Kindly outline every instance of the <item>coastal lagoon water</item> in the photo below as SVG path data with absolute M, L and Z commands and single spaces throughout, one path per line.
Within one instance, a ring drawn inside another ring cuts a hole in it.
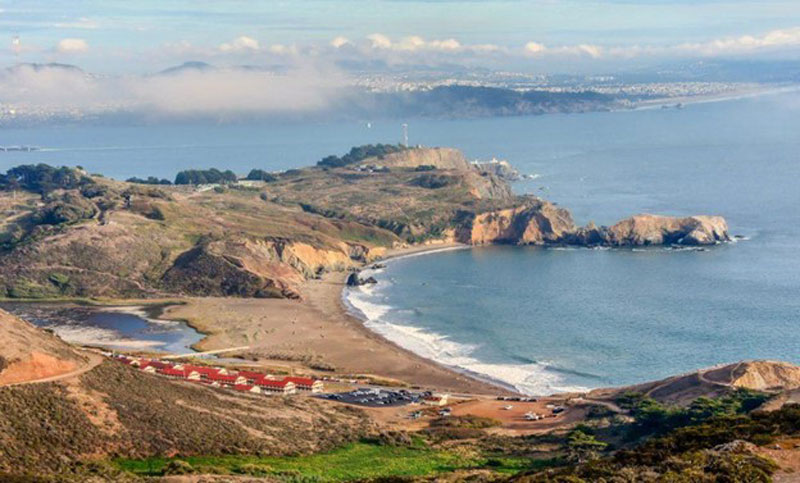
M 3 303 L 0 307 L 36 325 L 53 331 L 66 341 L 77 344 L 94 346 L 117 350 L 149 351 L 185 354 L 192 352 L 191 346 L 202 339 L 202 335 L 183 322 L 159 319 L 160 307 L 86 307 L 69 304 L 25 303 Z
M 378 276 L 378 285 L 349 294 L 351 303 L 371 318 L 366 324 L 404 346 L 439 361 L 502 380 L 532 394 L 643 381 L 714 364 L 749 358 L 770 358 L 800 362 L 800 128 L 800 94 L 792 93 L 695 105 L 679 109 L 467 120 L 408 120 L 411 143 L 460 147 L 472 158 L 506 158 L 523 171 L 540 177 L 516 184 L 516 191 L 535 193 L 569 208 L 579 223 L 609 224 L 635 213 L 648 212 L 673 215 L 716 214 L 726 216 L 732 232 L 747 239 L 702 251 L 644 250 L 566 250 L 511 247 L 480 248 L 395 260 Z M 171 178 L 179 169 L 215 166 L 245 173 L 251 168 L 283 169 L 311 164 L 325 155 L 345 152 L 350 146 L 370 142 L 396 142 L 400 137 L 400 122 L 374 121 L 369 129 L 365 123 L 104 127 L 92 126 L 3 130 L 1 144 L 39 145 L 47 149 L 30 153 L 0 153 L 0 168 L 31 162 L 77 165 L 117 178 L 152 175 Z

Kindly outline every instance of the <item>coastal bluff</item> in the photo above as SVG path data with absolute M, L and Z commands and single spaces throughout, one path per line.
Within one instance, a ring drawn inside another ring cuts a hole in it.
M 377 145 L 355 146 L 346 155 L 325 157 L 315 166 L 272 173 L 261 172 L 242 180 L 234 175 L 211 184 L 153 184 L 132 180 L 121 182 L 69 167 L 19 166 L 0 176 L 0 207 L 7 214 L 0 228 L 0 294 L 12 299 L 36 299 L 69 297 L 146 298 L 185 296 L 303 299 L 306 283 L 329 272 L 344 273 L 385 256 L 388 250 L 441 243 L 608 247 L 672 246 L 706 246 L 730 240 L 725 219 L 717 216 L 668 217 L 651 214 L 636 215 L 609 226 L 578 226 L 567 209 L 532 195 L 515 194 L 506 176 L 479 163 L 470 163 L 458 149 Z M 487 163 L 496 169 L 502 163 Z
M 569 211 L 544 200 L 532 197 L 519 207 L 482 213 L 471 218 L 456 234 L 456 241 L 473 245 L 500 244 L 533 245 L 550 245 L 630 247 L 676 245 L 683 246 L 704 246 L 730 241 L 727 223 L 722 216 L 705 216 L 673 217 L 648 214 L 639 214 L 623 220 L 609 227 L 590 224 L 581 228 L 575 224 Z

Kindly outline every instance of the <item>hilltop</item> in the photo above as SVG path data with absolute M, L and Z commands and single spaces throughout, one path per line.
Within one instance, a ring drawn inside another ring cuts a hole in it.
M 625 393 L 639 393 L 647 396 L 662 404 L 686 406 L 699 397 L 720 397 L 728 395 L 741 389 L 761 392 L 777 395 L 788 393 L 800 388 L 800 367 L 786 362 L 775 361 L 755 360 L 724 365 L 667 378 L 662 380 L 620 388 L 592 390 L 587 396 L 592 399 L 612 400 Z

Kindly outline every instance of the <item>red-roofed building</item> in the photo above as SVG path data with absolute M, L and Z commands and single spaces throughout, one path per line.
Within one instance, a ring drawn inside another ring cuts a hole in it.
M 262 390 L 270 392 L 286 394 L 296 394 L 296 386 L 293 382 L 285 380 L 278 381 L 265 378 L 254 380 L 254 384 L 262 389 Z
M 217 373 L 208 375 L 208 380 L 220 383 L 221 384 L 229 385 L 246 384 L 247 381 L 244 377 L 232 375 L 226 375 Z
M 307 391 L 311 391 L 312 393 L 316 393 L 323 392 L 324 388 L 324 383 L 320 380 L 316 380 L 311 378 L 288 376 L 282 379 L 285 381 L 293 382 L 297 389 Z
M 186 378 L 186 373 L 182 370 L 176 369 L 169 367 L 158 370 L 158 373 L 163 376 L 170 378 L 178 378 L 182 379 Z
M 237 375 L 244 377 L 247 381 L 250 384 L 259 379 L 267 377 L 267 375 L 263 373 L 250 371 L 239 371 Z
M 187 374 L 187 378 L 190 380 L 209 380 L 211 375 L 215 375 L 219 373 L 219 372 L 216 368 L 203 366 L 195 366 L 187 365 L 183 367 Z
M 257 394 L 261 394 L 261 390 L 260 387 L 246 384 L 236 384 L 238 385 L 234 385 L 234 389 L 238 391 L 245 392 L 249 392 Z

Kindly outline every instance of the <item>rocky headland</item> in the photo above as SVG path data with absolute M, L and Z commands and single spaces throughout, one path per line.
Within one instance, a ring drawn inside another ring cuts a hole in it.
M 670 217 L 645 214 L 632 217 L 610 226 L 577 226 L 568 210 L 535 196 L 514 194 L 503 175 L 468 162 L 459 150 L 448 148 L 409 148 L 379 145 L 353 148 L 345 157 L 327 157 L 313 167 L 266 175 L 259 179 L 205 186 L 187 185 L 153 185 L 116 181 L 68 168 L 53 168 L 42 165 L 16 168 L 0 179 L 0 207 L 6 215 L 0 226 L 0 294 L 10 298 L 109 297 L 133 298 L 184 295 L 301 299 L 306 282 L 328 272 L 345 272 L 381 258 L 389 250 L 435 243 L 598 246 L 619 247 L 677 245 L 710 245 L 730 240 L 726 222 L 719 216 Z

